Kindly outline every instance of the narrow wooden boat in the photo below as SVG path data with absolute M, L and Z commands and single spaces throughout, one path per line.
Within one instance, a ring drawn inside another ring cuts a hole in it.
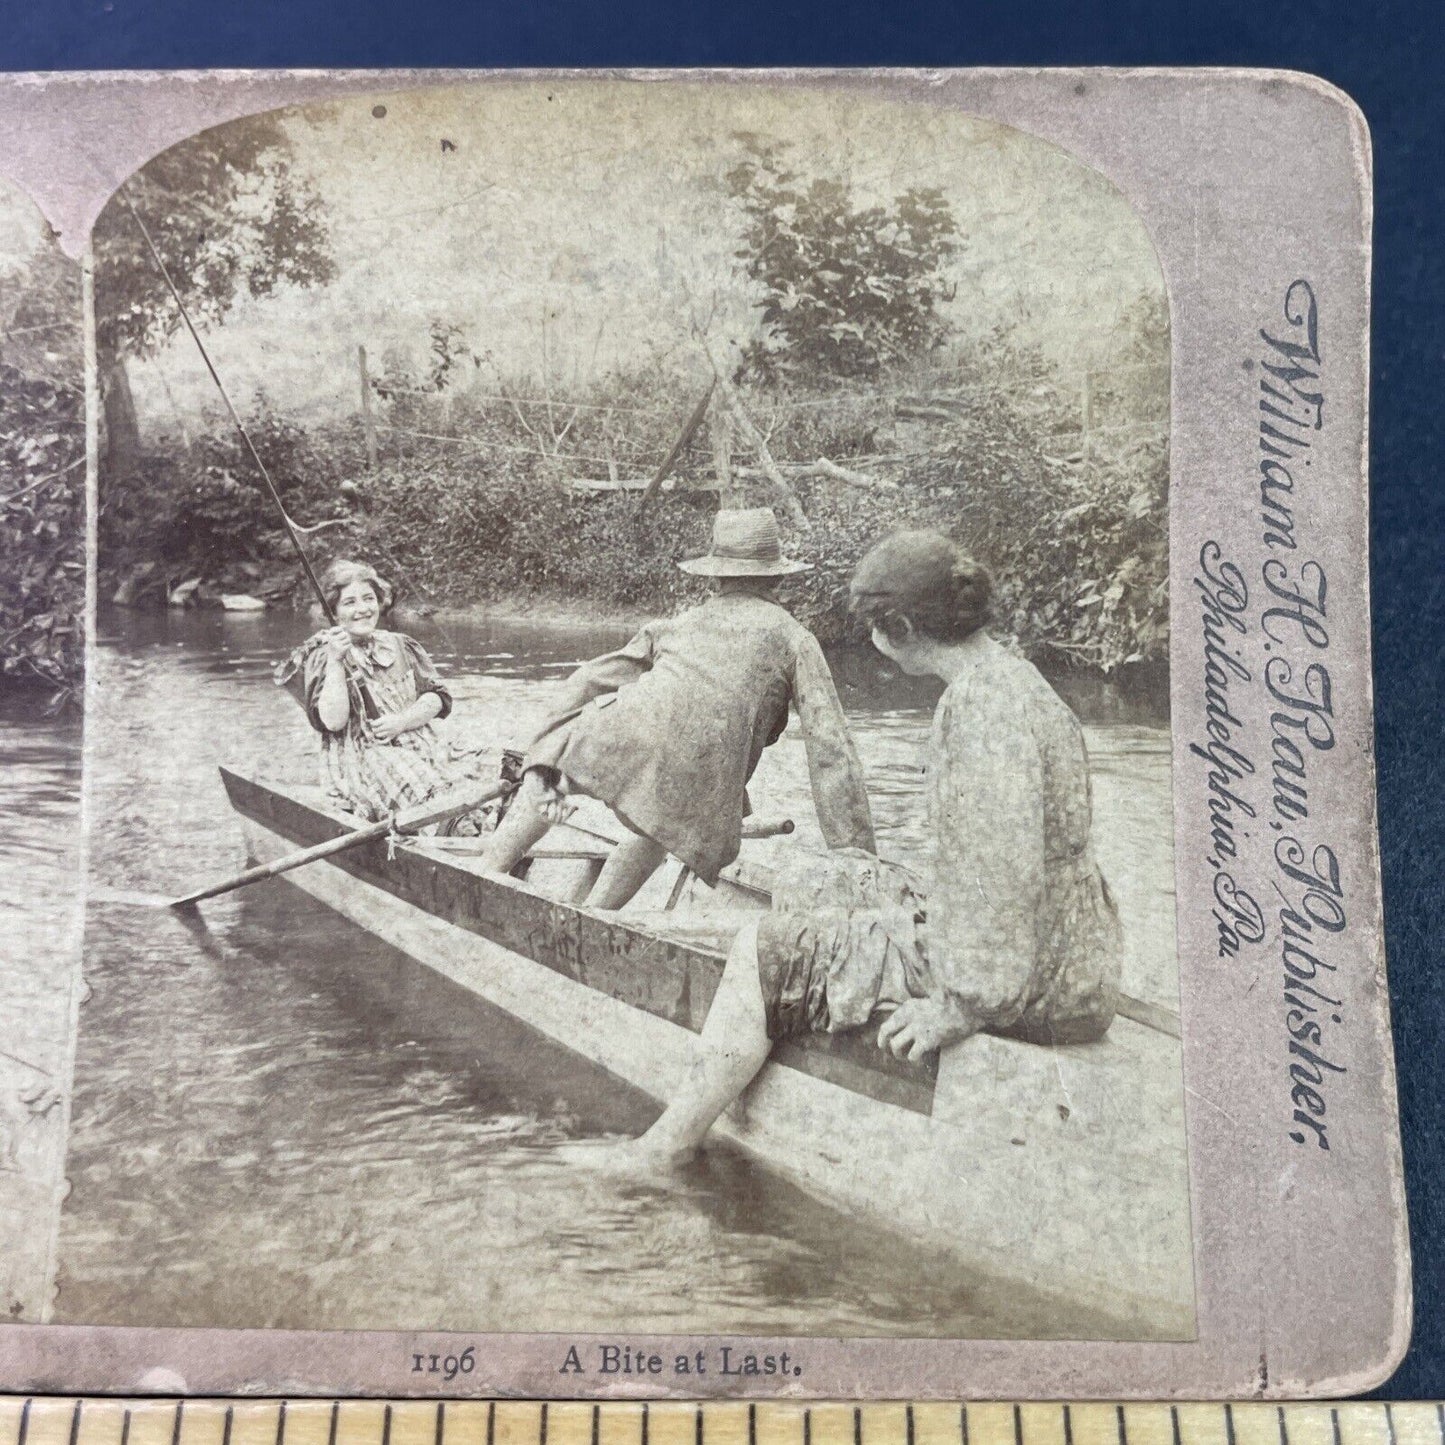
M 1081 1314 L 1096 1320 L 1096 1337 L 1121 1340 L 1193 1338 L 1194 1304 L 1179 1040 L 1145 1009 L 1143 1022 L 1121 1016 L 1099 1044 L 1046 1048 L 983 1034 L 950 1048 L 928 1066 L 905 1064 L 876 1049 L 872 1034 L 819 1036 L 782 1046 L 718 1129 L 738 1147 L 809 1192 L 961 1263 L 986 1286 L 1035 1293 L 1059 1302 L 1060 1335 L 1078 1335 Z M 382 939 L 661 1102 L 675 1093 L 693 1054 L 733 935 L 748 913 L 768 905 L 767 874 L 743 862 L 728 871 L 715 890 L 662 878 L 657 892 L 618 913 L 593 912 L 566 901 L 603 856 L 595 835 L 556 828 L 516 879 L 482 873 L 474 844 L 439 837 L 372 843 L 287 874 L 290 881 Z M 355 820 L 327 808 L 318 790 L 275 784 L 222 768 L 223 781 L 257 863 L 354 829 Z

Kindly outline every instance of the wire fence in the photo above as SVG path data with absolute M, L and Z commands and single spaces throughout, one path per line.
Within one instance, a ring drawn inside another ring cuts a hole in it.
M 819 465 L 840 462 L 887 486 L 898 469 L 937 455 L 951 422 L 967 440 L 971 405 L 991 397 L 1011 397 L 1026 426 L 1038 422 L 1035 444 L 1047 463 L 1089 469 L 1102 463 L 1097 442 L 1113 446 L 1135 439 L 1168 438 L 1167 363 L 1140 363 L 1057 376 L 1001 371 L 980 382 L 924 378 L 914 385 L 878 390 L 851 388 L 820 396 L 791 396 L 785 392 L 759 393 L 753 422 L 784 473 L 819 472 Z M 711 437 L 678 435 L 698 399 L 681 388 L 674 404 L 644 405 L 632 398 L 613 400 L 478 387 L 431 388 L 397 385 L 368 375 L 360 348 L 360 410 L 353 415 L 366 434 L 368 468 L 411 460 L 426 445 L 483 456 L 510 456 L 544 464 L 553 477 L 604 490 L 651 479 L 674 439 L 678 444 L 667 470 L 682 488 L 716 488 L 718 453 Z M 1142 393 L 1150 414 L 1106 421 L 1114 402 L 1099 405 L 1100 391 L 1137 378 L 1153 376 L 1161 383 L 1153 395 Z M 831 432 L 803 419 L 829 412 L 855 413 L 859 420 Z M 646 420 L 647 426 L 611 429 L 606 422 L 612 415 Z M 730 461 L 723 464 L 747 476 L 749 468 Z M 496 411 L 511 414 L 498 426 Z M 865 436 L 874 446 L 855 445 Z M 746 453 L 749 443 L 733 437 Z
M 773 399 L 774 406 L 791 411 L 907 403 L 922 405 L 942 403 L 954 398 L 985 396 L 1042 388 L 1061 393 L 1069 389 L 1062 381 L 1045 375 L 1002 373 L 986 382 L 956 383 L 926 389 L 917 387 L 886 391 L 841 392 L 831 396 L 804 398 L 781 396 Z M 524 395 L 467 388 L 454 391 L 398 386 L 379 378 L 371 383 L 378 397 L 405 396 L 434 401 L 451 400 L 466 403 L 481 401 L 558 410 L 627 414 L 669 419 L 678 415 L 673 409 L 635 406 L 616 402 L 589 402 L 567 397 Z M 1089 369 L 1073 384 L 1088 393 L 1096 391 L 1098 379 L 1149 374 L 1168 378 L 1168 363 L 1140 363 L 1101 369 Z
M 541 448 L 525 447 L 482 436 L 469 437 L 437 433 L 407 428 L 396 424 L 379 421 L 375 423 L 378 430 L 425 440 L 450 444 L 481 450 L 490 450 L 539 457 L 554 462 L 578 462 L 608 466 L 616 464 L 620 459 L 616 457 L 604 457 L 568 451 L 549 452 Z
M 919 385 L 882 391 L 849 390 L 821 397 L 768 396 L 763 431 L 768 441 L 785 432 L 792 417 L 828 411 L 887 412 L 894 423 L 964 421 L 967 404 L 981 397 L 1018 396 L 1025 411 L 1056 412 L 1037 439 L 1045 453 L 1081 453 L 1084 464 L 1092 464 L 1095 440 L 1166 437 L 1168 363 L 1141 363 L 1088 371 L 1070 378 L 1001 373 L 984 382 Z M 364 367 L 362 420 L 374 450 L 377 433 L 474 451 L 537 458 L 558 467 L 606 468 L 610 481 L 619 481 L 619 467 L 644 467 L 646 445 L 618 438 L 619 447 L 604 452 L 563 446 L 579 415 L 641 417 L 674 431 L 681 425 L 685 408 L 469 388 L 453 390 L 398 386 L 366 379 Z M 1139 376 L 1153 376 L 1163 383 L 1153 415 L 1117 421 L 1101 420 L 1100 391 Z M 451 419 L 457 408 L 508 407 L 537 445 L 452 428 Z M 444 430 L 373 414 L 372 399 L 416 401 L 438 407 Z M 854 466 L 886 466 L 928 455 L 930 448 L 902 446 L 880 454 L 847 453 L 846 458 Z M 688 439 L 677 460 L 712 456 L 711 446 Z M 522 409 L 529 409 L 534 420 L 529 422 Z M 541 413 L 552 420 L 544 427 Z

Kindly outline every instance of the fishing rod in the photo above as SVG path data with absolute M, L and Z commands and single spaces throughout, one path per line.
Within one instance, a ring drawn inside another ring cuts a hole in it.
M 330 627 L 337 626 L 337 617 L 323 590 L 300 538 L 274 483 L 235 407 L 194 325 L 178 289 L 157 247 L 136 206 L 122 189 L 118 194 L 134 221 L 176 305 L 181 318 L 192 339 L 237 431 L 241 438 L 275 505 L 308 582 Z M 353 675 L 367 718 L 376 719 L 381 711 L 362 677 Z

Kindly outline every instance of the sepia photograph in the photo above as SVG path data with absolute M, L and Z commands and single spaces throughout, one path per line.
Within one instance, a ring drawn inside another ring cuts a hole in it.
M 199 133 L 150 160 L 115 193 L 93 228 L 98 443 L 97 612 L 85 735 L 88 871 L 83 982 L 49 1321 L 87 1325 L 1184 1341 L 1196 1330 L 1176 953 L 1169 699 L 1169 310 L 1160 263 L 1135 209 L 1106 177 L 1033 134 L 947 109 L 808 89 L 570 79 L 408 90 L 269 111 Z

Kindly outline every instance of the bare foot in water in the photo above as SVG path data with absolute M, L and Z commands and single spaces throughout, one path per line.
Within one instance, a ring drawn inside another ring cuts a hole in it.
M 579 1141 L 558 1146 L 555 1152 L 559 1160 L 597 1173 L 636 1179 L 655 1178 L 673 1173 L 696 1158 L 696 1150 L 675 1148 L 650 1140 L 645 1135 L 638 1138 L 619 1141 Z

